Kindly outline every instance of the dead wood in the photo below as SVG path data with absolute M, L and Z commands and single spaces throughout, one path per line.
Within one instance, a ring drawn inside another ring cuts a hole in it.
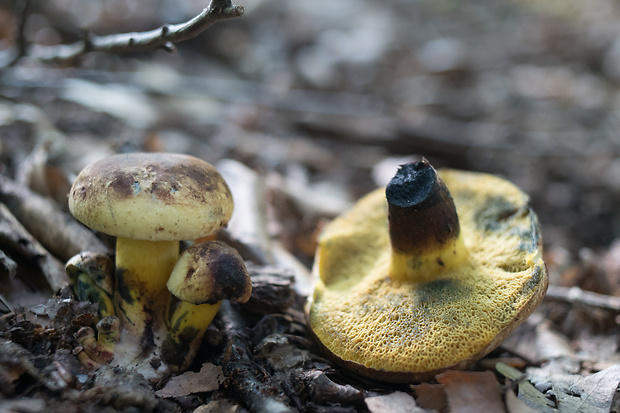
M 194 38 L 210 26 L 219 21 L 243 15 L 245 7 L 231 4 L 230 0 L 212 0 L 208 7 L 195 17 L 185 22 L 178 24 L 163 25 L 159 28 L 143 32 L 124 33 L 100 36 L 88 32 L 84 39 L 72 44 L 51 46 L 41 46 L 34 48 L 30 53 L 31 57 L 48 62 L 62 62 L 71 61 L 90 52 L 127 53 L 149 50 L 163 49 L 173 53 L 176 49 L 175 43 Z M 25 47 L 20 44 L 17 52 L 11 52 L 10 57 L 1 60 L 6 60 L 5 64 L 11 64 L 25 55 Z M 20 19 L 16 38 L 22 38 L 23 27 Z
M 260 266 L 249 264 L 248 271 L 252 279 L 252 295 L 248 303 L 244 304 L 244 309 L 257 314 L 266 314 L 283 313 L 291 306 L 295 297 L 295 292 L 293 287 L 294 279 L 292 272 L 284 269 L 273 266 Z
M 260 413 L 273 413 L 294 412 L 289 406 L 283 391 L 267 372 L 252 360 L 249 344 L 249 340 L 246 333 L 247 328 L 241 316 L 228 301 L 224 301 L 219 312 L 221 327 L 226 337 L 227 342 L 224 360 L 222 365 L 224 374 L 228 379 L 228 385 L 231 391 L 250 411 Z
M 52 289 L 57 291 L 64 287 L 69 285 L 69 279 L 64 270 L 64 265 L 47 251 L 20 223 L 11 213 L 5 205 L 0 203 L 0 247 L 5 250 L 10 251 L 14 251 L 37 266 L 41 271 Z
M 620 314 L 620 297 L 616 297 L 583 290 L 578 287 L 571 287 L 549 286 L 547 292 L 545 299 L 549 300 L 565 302 L 575 305 L 587 306 L 602 309 L 616 314 Z
M 64 261 L 83 251 L 107 253 L 108 249 L 93 233 L 75 220 L 68 214 L 64 212 L 51 200 L 39 195 L 25 187 L 20 185 L 6 176 L 0 175 L 0 202 L 4 203 L 11 212 L 40 243 L 54 255 Z

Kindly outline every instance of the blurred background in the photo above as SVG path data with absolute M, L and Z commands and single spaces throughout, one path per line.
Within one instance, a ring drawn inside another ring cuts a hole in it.
M 219 22 L 194 39 L 179 44 L 176 54 L 158 51 L 127 55 L 87 54 L 76 62 L 48 65 L 27 57 L 0 73 L 0 156 L 2 172 L 63 201 L 68 183 L 85 164 L 114 151 L 157 150 L 191 153 L 214 163 L 226 158 L 242 162 L 279 191 L 268 201 L 277 207 L 278 225 L 271 233 L 285 240 L 288 248 L 310 266 L 313 257 L 312 238 L 324 219 L 330 219 L 372 188 L 386 183 L 398 164 L 422 154 L 436 166 L 489 172 L 506 177 L 529 193 L 542 224 L 545 246 L 550 261 L 564 265 L 586 258 L 598 263 L 608 255 L 620 233 L 620 45 L 619 4 L 612 0 L 577 1 L 503 0 L 329 1 L 247 0 L 243 17 Z M 46 45 L 75 42 L 85 30 L 100 34 L 145 30 L 188 20 L 208 5 L 198 0 L 51 0 L 32 1 L 25 31 L 28 43 Z M 0 47 L 6 50 L 14 42 L 15 1 L 0 1 Z M 32 171 L 43 165 L 47 168 L 43 179 Z

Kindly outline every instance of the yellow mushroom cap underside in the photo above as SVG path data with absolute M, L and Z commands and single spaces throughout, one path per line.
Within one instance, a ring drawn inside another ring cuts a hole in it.
M 347 213 L 331 222 L 321 235 L 313 272 L 319 277 L 308 310 L 308 317 L 312 332 L 329 353 L 346 366 L 361 373 L 392 381 L 408 381 L 449 368 L 460 368 L 477 360 L 499 345 L 534 309 L 543 298 L 548 282 L 547 273 L 541 257 L 541 238 L 536 216 L 529 207 L 527 195 L 507 181 L 490 175 L 452 170 L 441 170 L 437 173 L 445 183 L 455 202 L 467 255 L 463 265 L 440 274 L 431 282 L 413 283 L 389 278 L 390 252 L 385 191 L 381 188 L 367 195 Z
M 89 165 L 81 171 L 74 183 L 69 196 L 70 212 L 80 221 L 91 228 L 110 235 L 138 240 L 161 241 L 174 241 L 195 239 L 209 235 L 229 222 L 233 209 L 233 199 L 227 184 L 215 168 L 207 162 L 188 155 L 164 153 L 133 153 L 114 155 Z

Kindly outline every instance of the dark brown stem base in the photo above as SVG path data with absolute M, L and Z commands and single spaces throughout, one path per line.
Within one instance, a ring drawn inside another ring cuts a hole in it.
M 396 252 L 406 254 L 421 255 L 429 251 L 440 249 L 450 241 L 455 239 L 459 236 L 460 228 L 457 213 L 451 195 L 443 182 L 437 175 L 436 170 L 425 160 L 401 166 L 386 188 L 386 194 L 388 205 L 389 230 L 392 247 Z

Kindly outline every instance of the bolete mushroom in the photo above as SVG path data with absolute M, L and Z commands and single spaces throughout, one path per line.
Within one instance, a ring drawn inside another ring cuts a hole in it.
M 528 204 L 528 196 L 511 183 L 492 175 L 445 169 L 437 173 L 426 160 L 401 166 L 387 187 L 368 194 L 349 211 L 329 224 L 320 237 L 313 271 L 318 277 L 314 293 L 307 306 L 309 325 L 317 341 L 336 362 L 357 373 L 384 381 L 403 382 L 428 379 L 447 369 L 466 367 L 497 347 L 540 304 L 549 283 L 541 251 L 541 238 L 537 218 Z
M 111 316 L 115 316 L 116 312 L 113 301 L 114 281 L 114 263 L 112 259 L 109 255 L 95 252 L 86 251 L 73 256 L 65 265 L 66 272 L 69 276 L 72 286 L 79 301 L 90 301 L 99 304 L 99 315 L 101 318 Z
M 115 360 L 122 358 L 121 364 L 128 364 L 133 360 L 143 359 L 161 344 L 166 335 L 165 317 L 170 295 L 166 288 L 166 282 L 179 256 L 179 241 L 196 239 L 211 234 L 228 223 L 232 213 L 233 202 L 230 190 L 221 175 L 208 163 L 189 155 L 154 153 L 133 153 L 114 155 L 91 164 L 81 171 L 70 190 L 69 207 L 74 217 L 90 228 L 116 237 L 116 272 L 114 292 L 114 301 L 120 324 L 120 341 L 115 353 Z
M 251 296 L 252 284 L 244 262 L 239 252 L 222 241 L 205 241 L 191 246 L 182 253 L 167 283 L 168 289 L 175 298 L 171 304 L 169 312 L 169 335 L 163 346 L 166 362 L 175 370 L 184 370 L 194 357 L 206 330 L 212 321 L 224 299 L 240 302 L 247 302 Z

